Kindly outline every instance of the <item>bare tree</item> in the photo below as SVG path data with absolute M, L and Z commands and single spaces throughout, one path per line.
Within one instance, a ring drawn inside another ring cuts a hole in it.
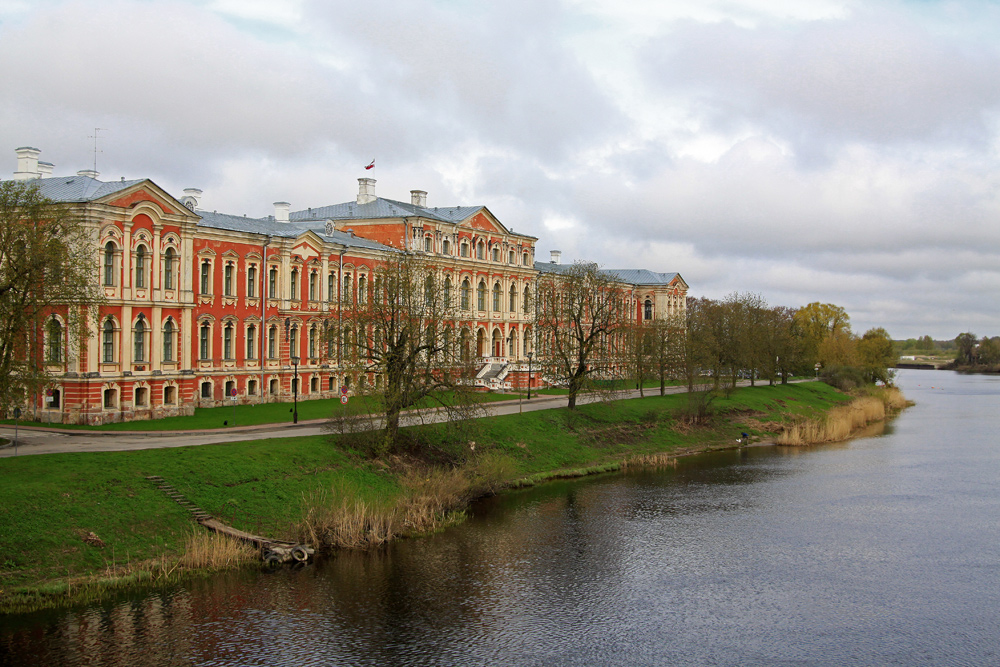
M 541 355 L 548 371 L 557 381 L 564 382 L 569 390 L 569 408 L 575 410 L 578 393 L 591 384 L 593 379 L 613 374 L 615 366 L 613 357 L 624 320 L 624 292 L 612 277 L 600 270 L 596 264 L 578 262 L 560 271 L 539 275 L 537 295 L 538 303 L 536 329 L 542 346 Z
M 60 206 L 41 196 L 35 184 L 14 181 L 0 182 L 0 407 L 15 407 L 50 380 L 53 370 L 61 370 L 68 354 L 73 353 L 90 333 L 89 323 L 95 320 L 97 309 L 104 299 L 97 281 L 96 240 L 94 232 Z
M 396 451 L 402 447 L 400 430 L 403 411 L 429 402 L 447 412 L 449 420 L 468 419 L 479 403 L 473 395 L 470 359 L 456 332 L 451 284 L 436 268 L 420 257 L 407 253 L 399 253 L 388 258 L 373 270 L 353 312 L 348 317 L 348 332 L 340 332 L 345 367 L 359 378 L 358 386 L 364 383 L 369 393 L 377 397 L 381 428 L 370 448 L 374 456 Z

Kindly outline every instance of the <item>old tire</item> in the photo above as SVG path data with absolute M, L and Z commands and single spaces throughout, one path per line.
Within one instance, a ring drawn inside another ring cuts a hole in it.
M 269 551 L 264 554 L 263 561 L 266 566 L 271 568 L 276 567 L 282 563 L 282 559 L 281 556 L 273 551 Z
M 308 560 L 309 556 L 308 552 L 305 546 L 299 545 L 293 547 L 291 551 L 291 555 L 294 560 L 300 562 L 304 562 Z

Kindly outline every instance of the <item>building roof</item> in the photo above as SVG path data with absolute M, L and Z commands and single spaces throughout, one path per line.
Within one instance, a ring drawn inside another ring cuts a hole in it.
M 200 210 L 194 212 L 201 217 L 197 226 L 264 235 L 282 238 L 294 238 L 310 230 L 325 241 L 350 247 L 395 252 L 395 249 L 377 242 L 355 236 L 347 232 L 334 231 L 330 234 L 326 233 L 325 224 L 293 223 L 276 222 L 273 217 L 255 218 Z
M 128 188 L 147 179 L 128 180 L 105 182 L 86 176 L 74 175 L 70 176 L 35 179 L 26 182 L 37 186 L 41 195 L 55 202 L 87 202 L 96 200 Z
M 666 273 L 656 272 L 644 269 L 602 269 L 601 272 L 623 283 L 631 285 L 668 285 L 680 275 L 676 272 Z M 535 261 L 534 268 L 541 273 L 556 273 L 561 274 L 566 272 L 575 264 L 563 264 Z
M 408 203 L 376 197 L 373 201 L 363 204 L 348 202 L 292 212 L 289 215 L 291 222 L 325 220 L 349 220 L 418 217 L 452 223 L 460 222 L 485 207 L 481 206 L 460 206 L 443 208 L 439 207 L 421 207 Z

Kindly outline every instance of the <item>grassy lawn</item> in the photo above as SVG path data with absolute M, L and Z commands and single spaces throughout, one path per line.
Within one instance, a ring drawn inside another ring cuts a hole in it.
M 242 426 L 291 423 L 293 416 L 293 403 L 265 403 L 258 405 L 232 405 L 210 408 L 195 408 L 195 415 L 189 416 L 168 417 L 161 419 L 115 423 L 95 426 L 54 424 L 53 427 L 75 430 L 118 431 L 198 430 L 223 429 L 237 425 Z M 297 408 L 299 422 L 341 416 L 345 409 L 338 398 L 298 401 Z M 518 399 L 519 393 L 483 393 L 476 396 L 483 402 L 491 402 Z M 377 400 L 371 396 L 352 396 L 350 400 L 353 413 L 363 408 L 377 405 Z M 430 399 L 426 399 L 416 407 L 430 407 L 438 404 Z M 46 423 L 29 422 L 22 419 L 19 423 L 23 425 L 41 425 Z M 1 424 L 14 425 L 14 420 L 0 420 Z
M 207 512 L 239 528 L 272 537 L 294 538 L 307 497 L 324 490 L 366 499 L 393 497 L 401 491 L 397 476 L 385 466 L 352 457 L 321 436 L 126 452 L 55 454 L 0 459 L 0 474 L 5 481 L 0 487 L 0 589 L 100 571 L 109 564 L 179 554 L 192 531 L 199 530 L 184 510 L 146 481 L 146 475 L 159 475 Z M 799 416 L 817 415 L 848 398 L 820 382 L 739 390 L 729 398 L 718 398 L 711 404 L 717 413 L 710 426 L 678 428 L 675 414 L 688 408 L 688 395 L 680 394 L 581 406 L 576 413 L 562 408 L 479 420 L 474 428 L 475 456 L 493 455 L 508 461 L 511 480 L 536 474 L 616 462 L 632 455 L 732 445 L 741 430 L 763 436 L 779 422 Z M 82 539 L 92 531 L 106 546 L 93 546 Z M 433 439 L 435 430 L 429 426 L 426 434 Z

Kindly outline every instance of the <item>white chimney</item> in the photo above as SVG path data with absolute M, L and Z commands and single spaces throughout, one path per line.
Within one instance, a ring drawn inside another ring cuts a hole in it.
M 427 192 L 420 190 L 411 190 L 411 204 L 414 206 L 423 207 L 427 207 Z
M 193 211 L 198 207 L 203 191 L 197 188 L 187 188 L 183 191 L 184 195 L 179 201 L 190 210 Z
M 54 164 L 49 162 L 39 161 L 37 167 L 40 178 L 46 178 L 51 177 L 54 170 Z
M 289 222 L 290 202 L 279 201 L 273 203 L 274 209 L 274 215 L 276 222 L 285 223 Z
M 559 264 L 561 260 L 561 251 L 557 250 L 550 250 L 550 263 L 555 264 Z
M 371 178 L 359 178 L 359 193 L 357 197 L 357 204 L 361 205 L 375 201 L 375 188 L 376 180 Z
M 96 180 L 100 175 L 98 171 L 94 170 L 79 170 L 77 173 L 78 176 L 91 178 Z
M 18 160 L 18 169 L 14 172 L 13 176 L 15 180 L 29 180 L 39 178 L 38 161 L 38 157 L 40 154 L 40 149 L 29 147 L 20 147 L 15 150 Z

